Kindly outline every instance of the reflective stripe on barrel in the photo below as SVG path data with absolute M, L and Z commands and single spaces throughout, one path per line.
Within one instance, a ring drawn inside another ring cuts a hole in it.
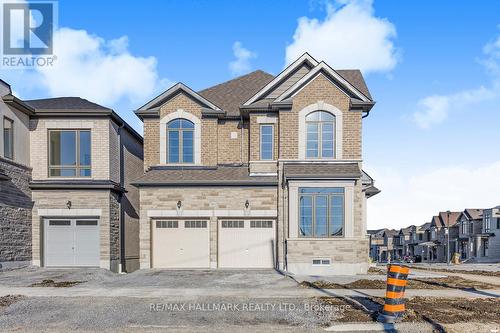
M 390 285 L 398 286 L 402 287 L 406 286 L 407 282 L 406 280 L 396 278 L 392 278 L 388 277 L 387 280 L 387 284 Z
M 394 313 L 404 312 L 405 310 L 405 304 L 399 304 L 395 305 L 385 304 L 383 309 L 387 312 Z

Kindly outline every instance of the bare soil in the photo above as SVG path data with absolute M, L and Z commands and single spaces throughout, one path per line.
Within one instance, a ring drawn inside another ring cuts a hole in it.
M 41 282 L 39 282 L 31 284 L 31 287 L 72 287 L 72 286 L 86 282 L 87 281 L 63 281 L 55 282 L 54 280 L 50 279 L 46 279 Z
M 478 275 L 487 276 L 500 277 L 500 271 L 494 271 L 472 270 L 465 270 L 455 269 L 439 268 L 417 267 L 411 267 L 419 270 L 423 270 L 436 272 L 453 273 L 465 274 Z
M 455 289 L 496 289 L 497 286 L 482 282 L 473 281 L 457 277 L 447 277 L 443 278 L 429 278 L 409 279 L 406 289 L 446 289 L 450 288 Z M 386 289 L 386 281 L 380 280 L 375 280 L 361 279 L 359 280 L 345 284 L 341 284 L 325 281 L 319 281 L 311 282 L 305 281 L 300 284 L 301 286 L 310 288 L 333 289 Z
M 371 275 L 385 275 L 386 273 L 386 269 L 379 268 L 375 267 L 369 267 L 368 271 L 367 273 Z
M 413 297 L 406 300 L 406 311 L 402 318 L 402 322 L 428 322 L 439 327 L 439 324 L 449 324 L 461 322 L 477 322 L 488 323 L 486 322 L 500 323 L 500 299 L 491 298 L 487 299 L 440 298 L 434 297 Z M 374 321 L 375 314 L 367 311 L 360 307 L 353 305 L 346 299 L 335 297 L 321 297 L 320 301 L 328 305 L 334 305 L 338 306 L 350 304 L 352 305 L 343 311 L 343 315 L 338 318 L 337 322 L 367 322 Z M 373 297 L 369 300 L 379 304 L 381 309 L 384 302 L 382 298 Z
M 16 302 L 26 297 L 22 296 L 23 295 L 7 295 L 5 296 L 0 297 L 0 308 L 5 307 L 7 307 Z

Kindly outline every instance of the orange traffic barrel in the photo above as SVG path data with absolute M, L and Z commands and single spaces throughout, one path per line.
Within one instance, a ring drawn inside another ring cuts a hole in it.
M 409 267 L 401 264 L 389 264 L 387 270 L 387 283 L 385 301 L 382 312 L 381 310 L 377 317 L 377 321 L 385 323 L 393 323 L 399 319 L 404 314 L 405 308 L 404 294 L 407 283 L 407 280 L 409 272 Z

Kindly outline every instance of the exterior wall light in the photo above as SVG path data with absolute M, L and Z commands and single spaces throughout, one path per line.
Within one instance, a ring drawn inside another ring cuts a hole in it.
M 180 209 L 182 205 L 182 203 L 180 199 L 177 203 L 177 208 Z
M 72 202 L 71 201 L 67 201 L 66 205 L 68 209 L 71 209 L 72 205 Z
M 249 200 L 247 199 L 245 203 L 245 208 L 247 208 L 248 210 L 249 206 Z

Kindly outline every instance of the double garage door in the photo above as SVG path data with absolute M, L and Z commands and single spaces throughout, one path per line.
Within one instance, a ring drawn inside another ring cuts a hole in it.
M 48 267 L 94 266 L 99 266 L 100 257 L 99 234 L 99 223 L 98 219 L 90 219 L 69 218 L 65 219 L 44 219 L 44 265 Z
M 219 220 L 217 228 L 217 242 L 218 268 L 274 268 L 275 228 L 275 220 L 255 220 L 233 219 L 231 220 Z M 154 220 L 153 225 L 152 263 L 154 268 L 210 268 L 210 225 L 209 220 Z

